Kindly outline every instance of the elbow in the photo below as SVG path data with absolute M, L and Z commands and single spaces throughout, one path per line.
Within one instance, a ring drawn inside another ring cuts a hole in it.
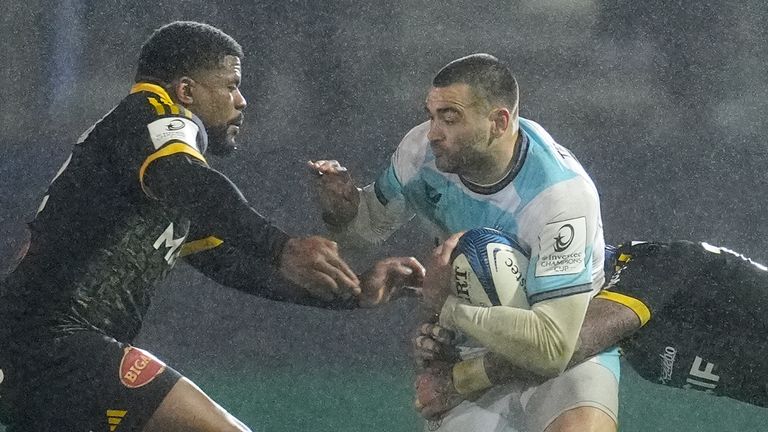
M 559 375 L 565 371 L 569 362 L 569 357 L 562 355 L 557 355 L 545 359 L 535 366 L 533 372 L 542 377 L 547 379 L 555 377 Z
M 566 370 L 573 352 L 573 347 L 568 345 L 566 340 L 549 340 L 548 342 L 538 347 L 539 354 L 530 358 L 528 363 L 524 368 L 530 371 L 541 377 L 549 379 L 558 376 Z M 511 353 L 505 356 L 511 358 L 519 354 Z
M 545 366 L 543 376 L 550 378 L 559 375 L 565 371 L 573 354 L 575 348 L 573 343 L 569 344 L 568 341 L 562 338 L 554 338 L 550 342 L 547 352 L 547 356 L 543 362 Z

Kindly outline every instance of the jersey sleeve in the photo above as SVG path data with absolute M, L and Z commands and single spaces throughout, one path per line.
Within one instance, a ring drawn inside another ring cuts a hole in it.
M 554 185 L 540 195 L 527 209 L 529 221 L 526 225 L 530 231 L 538 234 L 530 237 L 531 251 L 531 258 L 527 273 L 527 292 L 528 300 L 531 305 L 544 300 L 592 291 L 595 287 L 595 279 L 603 280 L 602 261 L 593 266 L 594 252 L 603 253 L 603 243 L 600 222 L 600 212 L 598 194 L 589 183 L 577 177 Z M 594 274 L 599 266 L 599 275 Z
M 356 307 L 356 302 L 352 301 L 337 299 L 330 301 L 324 301 L 313 297 L 304 289 L 282 277 L 278 269 L 273 266 L 269 260 L 262 258 L 257 258 L 247 253 L 215 236 L 205 234 L 204 230 L 194 229 L 190 232 L 189 239 L 181 248 L 180 255 L 185 261 L 212 280 L 224 286 L 249 294 L 272 300 L 330 309 L 348 309 Z
M 387 167 L 375 181 L 361 190 L 361 198 L 356 217 L 345 227 L 340 231 L 342 236 L 353 243 L 362 244 L 378 244 L 384 241 L 403 225 L 415 216 L 415 212 L 411 208 L 406 198 L 405 189 L 406 182 L 415 175 L 417 163 L 423 152 L 423 127 L 419 126 L 408 133 L 403 139 L 397 149 L 393 154 Z
M 145 185 L 144 178 L 148 168 L 159 159 L 171 156 L 183 156 L 196 163 L 206 166 L 209 166 L 203 154 L 207 139 L 202 123 L 187 110 L 182 107 L 177 107 L 179 114 L 172 112 L 156 110 L 157 116 L 146 125 L 146 131 L 148 139 L 144 157 L 139 168 L 138 177 L 141 188 L 148 196 L 155 198 L 152 193 Z
M 449 296 L 440 314 L 440 325 L 460 331 L 470 336 L 492 351 L 503 356 L 514 365 L 543 376 L 553 376 L 562 372 L 567 365 L 575 349 L 590 297 L 588 293 L 546 299 L 537 303 L 529 310 L 506 306 L 485 307 L 472 305 L 462 301 L 454 296 Z

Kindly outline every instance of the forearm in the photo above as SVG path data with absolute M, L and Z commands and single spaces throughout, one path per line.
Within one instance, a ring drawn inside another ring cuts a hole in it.
M 240 252 L 236 249 L 225 245 L 221 245 L 210 250 L 185 256 L 185 260 L 191 265 L 214 281 L 224 286 L 252 295 L 272 300 L 330 309 L 349 309 L 357 307 L 357 299 L 344 300 L 338 299 L 328 302 L 312 297 L 305 289 L 286 279 L 281 275 L 279 270 L 272 266 L 268 260 L 255 258 Z
M 453 296 L 449 297 L 440 314 L 440 322 L 443 326 L 459 330 L 475 339 L 491 351 L 501 355 L 514 366 L 544 376 L 554 376 L 563 371 L 567 365 L 575 348 L 590 294 L 584 293 L 540 302 L 534 305 L 531 310 L 500 306 L 490 307 L 474 306 L 461 302 Z
M 595 355 L 615 345 L 638 330 L 645 315 L 641 312 L 638 316 L 637 310 L 619 303 L 600 298 L 594 298 L 590 303 L 579 336 L 579 343 L 568 365 L 569 368 L 574 366 Z M 501 355 L 493 352 L 489 352 L 480 358 L 457 363 L 453 371 L 453 378 L 456 389 L 462 394 L 467 394 L 484 389 L 493 385 L 499 385 L 522 380 L 544 381 L 546 379 L 511 363 L 508 359 Z
M 336 225 L 326 222 L 332 237 L 340 243 L 356 247 L 367 247 L 381 243 L 390 237 L 395 231 L 412 217 L 408 212 L 404 200 L 399 200 L 382 203 L 380 196 L 376 192 L 375 184 L 371 184 L 359 190 L 360 200 L 356 215 L 350 222 L 340 225 Z
M 569 364 L 569 368 L 607 349 L 616 345 L 622 340 L 630 336 L 642 326 L 647 320 L 636 313 L 636 308 L 632 308 L 620 303 L 602 298 L 594 298 L 590 303 L 579 336 L 579 342 Z
M 272 262 L 276 262 L 289 236 L 264 218 L 250 206 L 238 189 L 229 179 L 219 172 L 180 155 L 159 159 L 151 164 L 144 177 L 144 183 L 152 196 L 162 201 L 170 207 L 181 211 L 197 226 L 253 257 L 265 258 Z

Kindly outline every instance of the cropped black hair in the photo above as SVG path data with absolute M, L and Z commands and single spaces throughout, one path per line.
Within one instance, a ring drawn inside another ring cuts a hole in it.
M 165 25 L 155 30 L 146 42 L 142 45 L 137 67 L 136 80 L 151 78 L 159 79 L 164 82 L 170 82 L 175 79 L 201 70 L 214 69 L 221 64 L 225 56 L 230 55 L 243 58 L 243 49 L 233 38 L 217 28 L 207 24 L 190 21 L 177 21 Z
M 508 67 L 492 55 L 479 53 L 467 56 L 452 61 L 442 68 L 434 78 L 432 83 L 434 87 L 445 87 L 460 83 L 467 84 L 475 93 L 477 97 L 492 105 L 502 105 L 517 113 L 519 94 L 517 81 Z

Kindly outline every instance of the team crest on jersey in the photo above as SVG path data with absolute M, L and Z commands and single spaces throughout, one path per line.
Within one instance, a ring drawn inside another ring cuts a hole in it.
M 148 352 L 134 347 L 125 347 L 124 354 L 119 367 L 120 380 L 123 385 L 129 388 L 139 388 L 149 383 L 157 376 L 164 372 L 166 365 Z

